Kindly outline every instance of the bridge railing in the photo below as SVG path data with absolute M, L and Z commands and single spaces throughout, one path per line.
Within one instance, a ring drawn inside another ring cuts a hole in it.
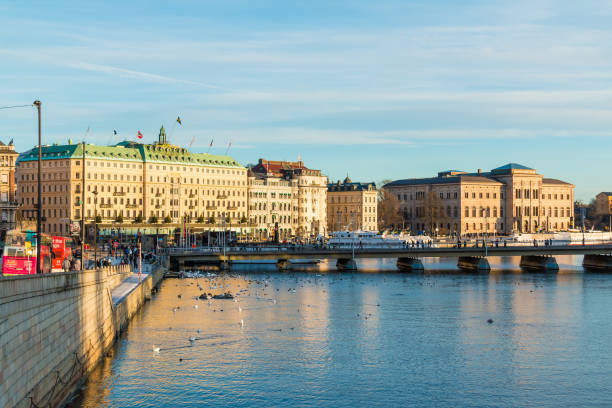
M 480 248 L 485 249 L 485 242 L 487 248 L 538 247 L 553 247 L 584 246 L 580 243 L 563 243 L 545 240 L 537 240 L 530 242 L 518 242 L 494 238 L 485 240 L 475 239 L 456 241 L 435 241 L 428 243 L 418 242 L 401 245 L 378 246 L 342 244 L 306 244 L 302 245 L 288 244 L 263 244 L 228 246 L 224 248 L 219 246 L 209 246 L 186 248 L 172 247 L 162 249 L 160 255 L 178 255 L 183 256 L 192 254 L 197 255 L 230 253 L 234 254 L 239 253 L 243 254 L 254 253 L 278 253 L 289 252 L 294 253 L 304 251 L 320 251 L 353 250 L 357 251 L 364 250 L 401 250 L 444 249 L 463 248 L 467 249 Z M 585 246 L 612 244 L 612 241 L 586 241 Z

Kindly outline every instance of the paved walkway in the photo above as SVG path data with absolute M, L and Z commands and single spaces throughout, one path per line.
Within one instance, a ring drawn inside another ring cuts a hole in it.
M 139 280 L 137 271 L 136 271 L 119 285 L 111 291 L 113 306 L 115 306 L 118 304 L 138 286 L 140 282 Z M 146 264 L 142 264 L 142 271 L 141 280 L 146 279 L 148 275 L 152 272 L 152 265 Z

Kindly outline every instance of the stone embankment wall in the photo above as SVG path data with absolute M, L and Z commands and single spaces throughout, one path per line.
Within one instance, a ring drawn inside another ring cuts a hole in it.
M 134 290 L 114 307 L 110 291 L 133 273 L 126 265 L 97 270 L 4 278 L 0 278 L 0 407 L 54 407 L 62 404 L 94 367 L 113 343 L 116 337 L 150 295 L 152 289 L 162 278 L 163 272 L 160 266 Z

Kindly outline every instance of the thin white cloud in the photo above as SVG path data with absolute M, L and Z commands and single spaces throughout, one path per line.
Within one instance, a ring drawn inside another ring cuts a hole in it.
M 124 77 L 138 79 L 146 81 L 168 83 L 172 83 L 192 85 L 208 88 L 222 90 L 228 89 L 216 85 L 195 81 L 180 79 L 146 72 L 127 69 L 107 65 L 95 64 L 77 61 L 67 62 L 63 62 L 63 64 L 72 68 L 89 71 L 105 73 L 111 75 L 116 75 Z

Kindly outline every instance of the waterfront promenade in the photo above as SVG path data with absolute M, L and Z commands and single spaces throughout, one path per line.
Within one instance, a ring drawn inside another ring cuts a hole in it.
M 60 405 L 88 375 L 112 345 L 120 332 L 126 328 L 131 318 L 151 295 L 151 291 L 162 279 L 165 267 L 159 264 L 145 266 L 141 277 L 128 265 L 111 266 L 103 269 L 4 278 L 0 279 L 0 398 L 0 407 L 51 407 Z

